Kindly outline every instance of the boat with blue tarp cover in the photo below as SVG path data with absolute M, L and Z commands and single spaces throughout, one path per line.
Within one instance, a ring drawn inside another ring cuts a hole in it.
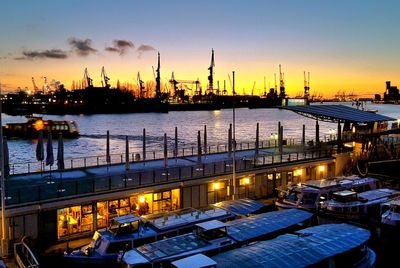
M 341 224 L 325 224 L 300 230 L 292 234 L 285 234 L 271 240 L 259 242 L 210 257 L 217 263 L 217 267 L 225 268 L 269 267 L 273 268 L 311 267 L 353 267 L 362 268 L 373 267 L 376 259 L 375 253 L 369 248 L 365 246 L 371 236 L 370 231 L 348 224 L 343 223 Z
M 91 242 L 79 249 L 64 254 L 64 259 L 68 262 L 78 265 L 84 265 L 93 264 L 107 266 L 117 263 L 118 254 L 122 251 L 128 250 L 138 246 L 165 238 L 183 234 L 190 232 L 194 229 L 196 224 L 207 221 L 216 219 L 224 221 L 236 218 L 236 216 L 228 211 L 220 208 L 212 207 L 208 207 L 201 210 L 190 208 L 177 210 L 170 212 L 138 217 L 131 214 L 114 218 L 112 224 L 105 230 L 96 231 Z
M 121 254 L 121 259 L 125 267 L 129 268 L 136 267 L 157 267 L 161 265 L 169 265 L 171 261 L 201 253 L 210 255 L 236 247 L 255 240 L 278 235 L 283 231 L 287 231 L 290 228 L 294 228 L 305 221 L 310 220 L 313 214 L 309 212 L 296 209 L 290 209 L 265 213 L 235 220 L 225 223 L 215 220 L 197 224 L 197 230 L 192 233 L 166 239 L 141 246 Z
M 258 201 L 247 198 L 242 198 L 244 199 L 228 200 L 219 202 L 212 205 L 212 206 L 225 209 L 231 212 L 236 215 L 249 216 L 247 215 L 256 214 L 267 212 L 271 209 L 263 203 Z

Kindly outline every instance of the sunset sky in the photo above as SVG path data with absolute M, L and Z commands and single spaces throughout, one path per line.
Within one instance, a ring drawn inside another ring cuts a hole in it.
M 330 96 L 339 91 L 353 92 L 360 95 L 385 92 L 385 80 L 391 80 L 394 85 L 400 85 L 400 27 L 400 1 L 338 0 L 334 1 L 316 0 L 286 0 L 282 1 L 240 0 L 197 0 L 139 1 L 117 0 L 109 1 L 85 0 L 43 1 L 2 0 L 0 15 L 0 80 L 3 91 L 14 90 L 18 87 L 32 89 L 32 76 L 40 88 L 43 84 L 41 77 L 59 81 L 71 88 L 72 81 L 83 79 L 83 72 L 86 66 L 96 85 L 100 85 L 100 69 L 104 65 L 112 85 L 118 80 L 135 84 L 138 70 L 144 80 L 153 80 L 152 66 L 156 66 L 157 50 L 161 53 L 161 76 L 164 84 L 170 79 L 173 70 L 177 79 L 188 80 L 200 79 L 204 89 L 207 85 L 207 79 L 212 47 L 215 51 L 215 73 L 222 86 L 225 79 L 229 91 L 231 91 L 228 75 L 234 70 L 236 75 L 237 92 L 242 93 L 244 88 L 249 94 L 255 80 L 255 92 L 263 92 L 265 75 L 272 87 L 280 63 L 285 74 L 287 93 L 293 97 L 303 90 L 303 71 L 311 72 L 310 92 Z

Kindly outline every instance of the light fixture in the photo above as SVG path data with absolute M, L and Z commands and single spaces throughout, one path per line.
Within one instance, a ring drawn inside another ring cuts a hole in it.
M 244 179 L 243 177 L 240 181 L 240 184 L 243 185 L 249 185 L 250 183 L 250 178 L 246 177 Z
M 303 170 L 301 169 L 296 169 L 298 170 L 294 170 L 294 176 L 301 176 L 303 174 Z
M 220 184 L 218 182 L 214 182 L 213 185 L 213 189 L 215 190 L 219 190 L 220 188 Z
M 143 196 L 139 196 L 139 203 L 144 203 L 145 201 L 145 197 Z
M 325 166 L 322 165 L 318 167 L 318 168 L 320 172 L 324 172 L 325 170 Z

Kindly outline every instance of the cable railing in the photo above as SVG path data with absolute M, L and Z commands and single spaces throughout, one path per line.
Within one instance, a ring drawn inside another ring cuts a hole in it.
M 20 185 L 12 181 L 6 181 L 6 206 L 69 197 L 77 197 L 83 195 L 94 194 L 98 194 L 110 191 L 122 190 L 139 188 L 149 186 L 153 186 L 176 182 L 189 181 L 194 179 L 226 175 L 232 175 L 233 159 L 227 159 L 225 160 L 206 163 L 202 162 L 196 162 L 191 165 L 152 168 L 137 170 L 131 170 L 115 174 L 107 174 L 99 176 L 93 176 L 81 178 L 62 178 L 62 172 L 56 172 L 46 175 L 43 180 L 39 180 L 28 185 L 24 184 Z M 274 165 L 299 162 L 309 160 L 331 157 L 332 153 L 331 149 L 320 148 L 321 149 L 290 153 L 274 153 L 247 158 L 239 158 L 235 159 L 236 172 L 240 173 Z

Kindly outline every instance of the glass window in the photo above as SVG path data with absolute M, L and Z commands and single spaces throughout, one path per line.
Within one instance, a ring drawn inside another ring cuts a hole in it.
M 267 174 L 267 180 L 272 181 L 273 179 L 273 174 Z
M 73 206 L 75 207 L 63 208 L 65 209 L 60 209 L 57 211 L 58 223 L 58 238 L 65 237 L 67 237 L 76 233 L 82 232 L 82 221 L 81 206 Z M 87 230 L 88 227 L 83 228 Z
M 97 228 L 102 228 L 107 227 L 108 221 L 108 215 L 107 202 L 97 202 Z

